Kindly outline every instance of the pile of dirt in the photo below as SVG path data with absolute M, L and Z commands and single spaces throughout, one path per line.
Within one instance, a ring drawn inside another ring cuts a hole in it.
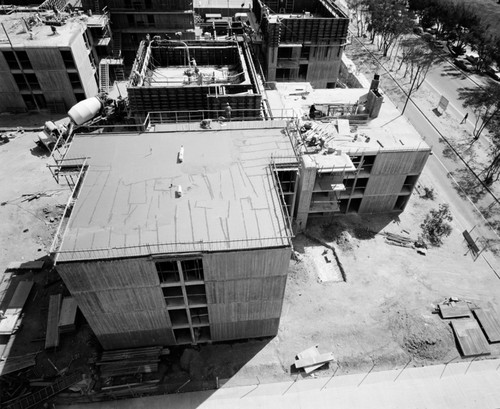
M 426 317 L 416 312 L 407 310 L 403 307 L 399 309 L 394 309 L 389 319 L 390 328 L 394 337 L 403 349 L 415 359 L 425 361 L 439 361 L 446 357 L 454 347 L 453 338 L 450 328 L 443 322 L 433 317 Z

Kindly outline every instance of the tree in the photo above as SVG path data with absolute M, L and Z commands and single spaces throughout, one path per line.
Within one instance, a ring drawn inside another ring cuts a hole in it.
M 496 125 L 491 128 L 493 128 L 492 143 L 493 147 L 489 155 L 490 159 L 488 166 L 479 174 L 483 176 L 483 180 L 486 185 L 489 186 L 494 182 L 498 181 L 500 177 L 500 120 L 497 120 Z
M 429 70 L 441 57 L 432 49 L 430 49 L 428 44 L 419 37 L 410 37 L 401 40 L 402 58 L 398 70 L 401 69 L 402 65 L 406 64 L 404 76 L 410 75 L 410 83 L 415 80 L 415 89 L 418 89 L 423 83 Z
M 357 31 L 357 36 L 360 37 L 365 34 L 366 14 L 367 11 L 366 0 L 347 0 L 347 4 L 356 23 Z
M 421 225 L 423 232 L 423 237 L 433 245 L 438 247 L 443 244 L 443 238 L 449 236 L 452 231 L 452 226 L 448 223 L 453 220 L 448 204 L 440 204 L 438 209 L 431 210 Z
M 473 132 L 474 137 L 474 141 L 477 141 L 482 132 L 491 124 L 500 118 L 500 85 L 492 83 L 490 83 L 484 87 L 478 88 L 467 88 L 459 90 L 459 98 L 463 100 L 463 106 L 466 107 L 472 108 L 476 118 L 475 124 Z
M 367 5 L 370 16 L 370 24 L 369 28 L 372 33 L 372 41 L 378 35 L 383 56 L 386 57 L 390 49 L 394 42 L 398 37 L 411 31 L 413 27 L 413 22 L 410 17 L 407 6 L 406 0 L 367 0 Z

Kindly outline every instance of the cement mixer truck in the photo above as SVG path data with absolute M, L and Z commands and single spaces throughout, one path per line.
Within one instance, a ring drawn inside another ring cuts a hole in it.
M 80 127 L 89 126 L 105 118 L 109 118 L 118 111 L 124 110 L 124 100 L 117 101 L 109 98 L 106 93 L 99 93 L 96 97 L 92 97 L 79 102 L 68 111 L 66 118 L 55 122 L 51 121 L 46 122 L 43 130 L 38 135 L 38 144 L 43 146 L 51 152 L 56 148 L 69 141 L 75 130 Z

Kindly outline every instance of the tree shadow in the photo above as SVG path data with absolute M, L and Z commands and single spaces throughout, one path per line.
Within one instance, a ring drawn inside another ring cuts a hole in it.
M 480 182 L 468 169 L 463 168 L 448 173 L 448 177 L 452 177 L 456 180 L 457 184 L 453 184 L 453 188 L 454 188 L 461 198 L 470 198 L 473 203 L 476 203 L 485 196 L 486 192 L 484 188 Z

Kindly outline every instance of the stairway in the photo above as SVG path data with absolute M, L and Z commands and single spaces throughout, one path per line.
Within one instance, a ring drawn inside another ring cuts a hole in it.
M 82 379 L 82 374 L 76 373 L 71 375 L 60 377 L 55 383 L 36 392 L 29 395 L 25 396 L 6 406 L 5 405 L 5 409 L 27 409 L 36 406 L 65 389 L 77 383 Z
M 94 8 L 93 12 L 96 14 L 100 14 L 100 5 L 99 0 L 95 0 L 94 3 Z
M 116 32 L 114 33 L 113 34 L 112 57 L 113 59 L 117 59 L 121 58 L 121 52 L 122 44 L 121 32 Z
M 109 76 L 109 65 L 107 59 L 102 59 L 99 65 L 99 90 L 102 92 L 108 92 L 110 87 Z
M 123 81 L 125 80 L 125 76 L 123 64 L 121 65 L 117 65 L 115 69 L 114 68 L 115 80 L 118 81 Z

